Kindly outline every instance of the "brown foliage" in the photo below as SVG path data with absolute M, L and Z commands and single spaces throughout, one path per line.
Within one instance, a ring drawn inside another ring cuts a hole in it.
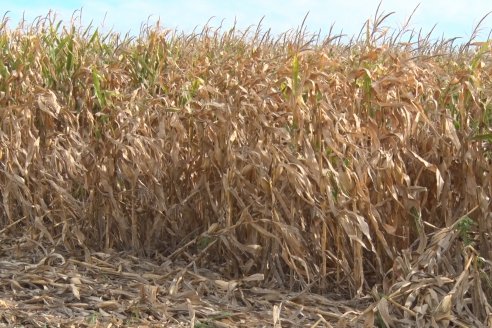
M 440 307 L 431 320 L 453 320 L 473 309 L 475 323 L 485 321 L 492 308 L 484 301 L 491 292 L 482 275 L 489 277 L 492 181 L 491 177 L 490 128 L 492 123 L 490 43 L 457 47 L 445 41 L 431 45 L 426 38 L 411 44 L 375 37 L 344 46 L 334 38 L 321 44 L 307 40 L 302 32 L 274 40 L 270 35 L 213 32 L 207 28 L 197 35 L 177 35 L 157 28 L 145 30 L 137 40 L 66 29 L 60 32 L 41 22 L 26 29 L 1 32 L 0 127 L 0 223 L 1 231 L 71 250 L 84 249 L 88 259 L 91 251 L 116 249 L 151 255 L 158 252 L 171 260 L 182 259 L 200 267 L 213 263 L 221 265 L 223 275 L 231 279 L 263 273 L 265 285 L 323 292 L 328 290 L 354 297 L 375 289 L 387 294 L 363 315 L 378 313 L 387 325 L 397 325 L 388 308 L 401 314 L 401 324 L 410 319 L 427 320 L 433 304 Z

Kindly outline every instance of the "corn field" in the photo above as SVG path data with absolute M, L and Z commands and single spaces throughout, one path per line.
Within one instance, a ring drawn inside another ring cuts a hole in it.
M 492 326 L 491 236 L 492 229 L 492 42 L 440 40 L 410 30 L 390 31 L 381 28 L 388 15 L 381 14 L 365 26 L 358 38 L 346 41 L 339 35 L 310 35 L 303 26 L 276 37 L 259 26 L 243 32 L 235 28 L 225 31 L 207 26 L 197 33 L 183 34 L 156 26 L 143 26 L 137 38 L 82 26 L 75 21 L 67 25 L 50 15 L 11 29 L 6 16 L 0 24 L 0 311 L 0 322 L 6 326 L 27 325 L 143 326 L 150 325 L 205 327 L 281 326 L 288 327 L 471 327 Z

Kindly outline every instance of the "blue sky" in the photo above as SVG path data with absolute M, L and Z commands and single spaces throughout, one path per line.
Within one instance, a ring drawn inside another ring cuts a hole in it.
M 265 16 L 262 25 L 264 29 L 271 28 L 273 33 L 280 33 L 300 25 L 308 10 L 307 26 L 309 31 L 327 33 L 331 25 L 335 23 L 335 31 L 350 35 L 358 34 L 365 21 L 373 17 L 380 0 L 283 0 L 279 1 L 269 0 L 243 0 L 239 1 L 215 0 L 206 1 L 194 0 L 169 1 L 165 0 L 63 0 L 52 1 L 22 0 L 1 0 L 2 12 L 9 11 L 10 28 L 14 28 L 23 14 L 28 22 L 40 15 L 44 16 L 51 9 L 63 20 L 68 22 L 74 11 L 82 8 L 82 23 L 87 24 L 93 20 L 95 27 L 101 27 L 107 31 L 110 29 L 122 33 L 138 34 L 141 24 L 148 21 L 154 22 L 159 18 L 163 27 L 190 32 L 196 27 L 201 27 L 213 16 L 210 25 L 217 27 L 223 21 L 223 27 L 231 27 L 236 18 L 238 27 L 242 29 L 257 23 Z M 428 32 L 437 23 L 433 36 L 437 38 L 443 35 L 447 38 L 462 37 L 468 40 L 474 27 L 483 16 L 492 10 L 492 0 L 407 0 L 405 1 L 383 1 L 381 7 L 386 13 L 397 12 L 387 20 L 387 25 L 396 28 L 400 27 L 416 6 L 421 2 L 411 22 L 411 27 Z M 484 30 L 479 39 L 485 40 L 492 26 L 492 14 L 483 23 Z

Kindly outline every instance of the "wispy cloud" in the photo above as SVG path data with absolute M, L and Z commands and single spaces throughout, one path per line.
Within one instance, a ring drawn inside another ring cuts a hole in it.
M 82 8 L 83 23 L 88 24 L 91 20 L 97 26 L 103 25 L 107 29 L 112 29 L 123 33 L 130 31 L 134 34 L 138 34 L 141 24 L 147 22 L 149 18 L 151 23 L 160 18 L 162 26 L 190 32 L 195 28 L 203 26 L 212 16 L 211 26 L 218 26 L 222 22 L 227 29 L 237 20 L 238 27 L 243 28 L 257 24 L 263 16 L 263 28 L 271 28 L 274 33 L 280 33 L 300 25 L 308 11 L 307 26 L 310 31 L 315 32 L 320 30 L 325 34 L 334 23 L 336 32 L 342 31 L 349 36 L 358 33 L 366 20 L 374 16 L 379 0 L 353 1 L 334 0 L 330 1 L 316 0 L 290 0 L 276 1 L 272 0 L 228 1 L 211 0 L 207 1 L 195 0 L 167 1 L 150 0 L 146 1 L 130 0 L 90 0 L 52 1 L 48 6 L 45 1 L 3 0 L 3 9 L 12 11 L 9 15 L 15 24 L 24 11 L 27 20 L 29 21 L 40 15 L 44 15 L 51 9 L 58 13 L 60 18 L 68 20 L 75 10 Z M 492 3 L 488 0 L 474 0 L 472 5 L 467 0 L 434 0 L 421 3 L 413 18 L 411 27 L 428 32 L 436 23 L 435 36 L 443 35 L 448 38 L 458 36 L 469 37 L 475 24 L 488 12 L 492 10 Z M 402 1 L 382 3 L 381 10 L 387 13 L 396 12 L 388 19 L 387 24 L 394 28 L 400 27 L 406 19 L 418 5 L 419 0 Z M 483 37 L 486 36 L 491 27 L 492 18 L 485 20 Z

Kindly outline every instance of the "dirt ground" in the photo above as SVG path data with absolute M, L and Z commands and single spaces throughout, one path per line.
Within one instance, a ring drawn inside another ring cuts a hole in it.
M 238 280 L 226 280 L 218 274 L 220 267 L 199 268 L 192 262 L 172 262 L 159 255 L 150 258 L 136 257 L 128 253 L 76 252 L 72 254 L 59 252 L 24 237 L 16 240 L 2 236 L 0 246 L 0 327 L 202 327 L 324 327 L 348 325 L 371 303 L 371 299 L 365 298 L 349 301 L 334 293 L 323 295 L 310 293 L 307 289 L 294 292 L 273 286 L 265 288 L 262 274 L 254 275 Z

